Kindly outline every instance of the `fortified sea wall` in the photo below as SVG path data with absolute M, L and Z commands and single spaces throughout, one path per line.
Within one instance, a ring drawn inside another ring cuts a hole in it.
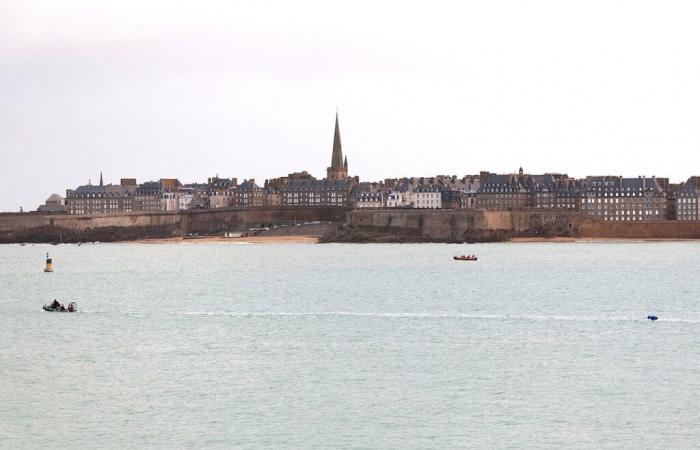
M 700 221 L 664 221 L 642 222 L 606 222 L 584 217 L 582 217 L 579 224 L 581 237 L 594 238 L 644 239 L 700 239 Z
M 559 237 L 642 239 L 700 239 L 700 221 L 609 222 L 572 212 L 549 210 L 486 211 L 477 209 L 459 210 L 374 209 L 352 210 L 336 207 L 282 208 L 266 208 L 200 210 L 184 212 L 162 212 L 83 216 L 18 213 L 0 214 L 0 243 L 29 242 L 49 242 L 116 241 L 183 236 L 188 233 L 220 234 L 226 231 L 244 231 L 251 228 L 298 222 L 331 222 L 337 225 L 322 227 L 327 231 L 324 241 L 329 242 L 486 242 L 507 240 L 512 237 Z M 284 229 L 277 232 L 287 234 L 291 231 Z M 305 232 L 301 226 L 298 232 Z
M 506 240 L 513 236 L 523 236 L 576 235 L 581 220 L 578 214 L 548 210 L 510 211 L 487 211 L 479 209 L 451 210 L 378 209 L 374 210 L 355 210 L 348 213 L 345 224 L 337 230 L 336 235 L 327 239 L 351 242 L 466 242 L 493 241 Z
M 303 222 L 343 222 L 348 208 L 331 207 L 315 208 L 268 208 L 197 210 L 184 212 L 148 212 L 84 216 L 61 214 L 55 215 L 35 213 L 0 213 L 0 243 L 31 242 L 43 242 L 120 241 L 150 238 L 158 238 L 182 236 L 188 233 L 217 234 L 226 231 L 243 231 L 253 227 L 267 226 L 278 223 Z
M 700 222 L 666 221 L 642 222 L 613 222 L 603 221 L 575 212 L 546 209 L 529 209 L 505 211 L 457 210 L 376 209 L 372 210 L 355 210 L 348 213 L 345 224 L 337 229 L 335 234 L 327 237 L 326 241 L 357 242 L 479 242 L 507 240 L 512 237 L 542 237 L 607 238 L 630 239 L 700 239 Z

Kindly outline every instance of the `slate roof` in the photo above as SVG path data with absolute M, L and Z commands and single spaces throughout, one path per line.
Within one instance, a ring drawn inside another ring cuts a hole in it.
M 74 190 L 67 191 L 67 198 L 92 197 L 124 197 L 133 195 L 134 191 L 133 189 L 126 188 L 120 185 L 111 185 L 102 186 L 86 185 L 80 186 Z
M 372 184 L 368 182 L 361 182 L 356 185 L 352 190 L 352 194 L 355 195 L 359 195 L 365 193 L 375 192 L 376 190 Z
M 254 181 L 255 180 L 245 180 L 245 181 L 237 186 L 236 190 L 239 191 L 251 192 L 254 191 L 262 191 L 262 188 L 257 185 Z
M 356 194 L 354 192 L 353 194 L 358 200 L 365 201 L 375 201 L 382 200 L 383 197 L 381 192 L 377 191 L 371 191 L 373 192 L 366 191 L 365 192 L 361 192 Z
M 439 192 L 441 191 L 441 187 L 436 185 L 420 185 L 415 188 L 415 192 L 423 193 L 424 192 Z
M 621 183 L 621 187 L 623 190 L 640 191 L 651 191 L 655 193 L 662 193 L 663 190 L 655 178 L 639 177 L 637 178 L 622 178 Z
M 698 192 L 691 182 L 687 182 L 685 183 L 681 183 L 678 188 L 676 192 L 677 192 L 677 196 L 682 197 L 697 197 Z
M 549 192 L 554 192 L 556 189 L 556 183 L 554 177 L 551 175 L 546 174 L 544 175 L 530 175 L 526 177 L 525 185 L 527 186 L 528 191 L 533 192 L 540 192 L 544 191 Z
M 652 177 L 645 177 L 627 178 L 616 176 L 590 176 L 585 178 L 585 187 L 587 191 L 610 192 L 652 192 L 658 194 L 664 193 L 663 189 L 656 178 Z
M 162 183 L 155 181 L 148 181 L 150 182 L 145 182 L 141 184 L 136 187 L 136 195 L 158 195 L 162 193 L 164 189 Z
M 220 178 L 218 176 L 216 177 L 211 177 L 208 184 L 210 187 L 227 188 L 231 187 L 233 183 L 231 179 L 225 178 Z
M 351 185 L 351 181 L 347 179 L 331 180 L 326 179 L 318 180 L 296 179 L 290 181 L 287 185 L 283 187 L 282 191 L 338 191 L 336 190 L 345 191 L 349 190 Z
M 509 175 L 489 174 L 485 183 L 480 186 L 478 192 L 521 192 L 525 190 L 525 188 L 516 175 Z

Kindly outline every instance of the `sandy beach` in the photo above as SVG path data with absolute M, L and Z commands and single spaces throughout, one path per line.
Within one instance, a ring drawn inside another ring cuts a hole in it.
M 613 243 L 636 242 L 678 242 L 699 241 L 695 239 L 676 239 L 654 238 L 597 238 L 575 237 L 554 237 L 550 238 L 528 237 L 515 237 L 510 239 L 506 242 L 519 243 Z
M 156 239 L 143 239 L 129 242 L 148 244 L 265 244 L 314 244 L 319 242 L 320 238 L 316 236 L 257 236 L 234 238 L 227 238 L 219 236 L 202 236 L 197 238 L 185 239 L 181 237 L 164 238 Z M 549 238 L 527 237 L 515 237 L 505 242 L 516 243 L 605 243 L 654 242 L 699 241 L 694 239 L 665 239 L 643 238 L 628 239 L 622 238 L 596 238 L 574 237 L 555 237 Z
M 320 238 L 311 236 L 256 236 L 236 238 L 229 238 L 218 236 L 203 236 L 197 238 L 185 239 L 181 237 L 166 238 L 160 239 L 144 239 L 131 242 L 147 244 L 211 244 L 213 243 L 220 244 L 317 244 Z

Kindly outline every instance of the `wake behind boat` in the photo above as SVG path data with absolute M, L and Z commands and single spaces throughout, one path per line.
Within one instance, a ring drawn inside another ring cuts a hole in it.
M 43 305 L 43 310 L 50 312 L 77 312 L 77 306 L 76 302 L 70 302 L 67 307 L 55 300 L 49 305 Z
M 478 259 L 476 255 L 462 255 L 460 256 L 453 256 L 454 261 L 455 260 L 462 261 L 477 261 L 477 259 Z

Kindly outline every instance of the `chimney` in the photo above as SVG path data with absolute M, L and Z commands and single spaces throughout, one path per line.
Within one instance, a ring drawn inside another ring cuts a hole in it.
M 486 181 L 489 175 L 489 172 L 487 171 L 481 171 L 479 176 L 480 180 L 480 184 L 485 184 Z

